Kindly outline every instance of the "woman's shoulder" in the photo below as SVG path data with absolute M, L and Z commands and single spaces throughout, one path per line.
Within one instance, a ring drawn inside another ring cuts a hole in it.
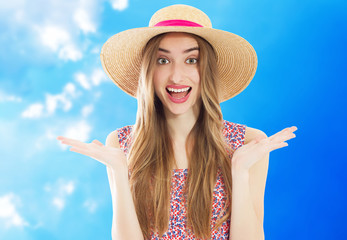
M 229 121 L 225 120 L 223 120 L 224 127 L 225 129 L 234 128 L 244 128 L 247 126 L 243 124 L 242 124 Z
M 122 127 L 115 130 L 109 133 L 106 139 L 106 145 L 112 146 L 115 147 L 120 147 L 119 140 L 125 139 L 123 138 L 128 138 L 132 130 L 133 126 L 132 125 L 129 125 Z
M 223 132 L 226 135 L 234 136 L 237 135 L 242 136 L 242 139 L 245 134 L 246 125 L 238 123 L 231 122 L 226 120 L 223 120 L 224 127 Z
M 108 134 L 108 135 L 106 139 L 106 146 L 110 146 L 119 148 L 118 134 L 117 130 L 115 130 Z
M 262 131 L 258 129 L 250 127 L 246 127 L 245 132 L 245 144 L 246 144 L 259 136 L 262 136 L 267 137 L 267 135 Z
M 267 137 L 267 135 L 262 131 L 258 129 L 247 126 L 244 124 L 236 123 L 225 120 L 224 119 L 224 123 L 225 129 L 234 129 L 234 131 L 237 131 L 244 136 L 244 144 L 246 144 L 255 138 L 259 136 L 263 136 Z
M 245 131 L 246 127 L 245 125 L 224 120 L 223 122 L 224 126 L 223 131 L 223 135 L 228 145 L 234 149 L 236 149 L 244 144 Z

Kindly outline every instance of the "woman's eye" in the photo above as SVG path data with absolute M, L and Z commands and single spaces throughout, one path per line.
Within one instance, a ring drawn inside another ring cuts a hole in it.
M 191 64 L 196 64 L 198 61 L 198 59 L 194 58 L 188 58 L 186 61 L 186 63 Z
M 169 62 L 169 60 L 164 58 L 160 58 L 157 60 L 158 64 L 168 64 Z

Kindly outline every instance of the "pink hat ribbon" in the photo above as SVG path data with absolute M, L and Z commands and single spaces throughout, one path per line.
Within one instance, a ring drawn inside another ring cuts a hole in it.
M 203 26 L 197 23 L 191 21 L 176 19 L 172 20 L 167 20 L 159 22 L 158 23 L 154 25 L 154 27 L 167 26 L 177 26 L 194 27 L 203 27 Z

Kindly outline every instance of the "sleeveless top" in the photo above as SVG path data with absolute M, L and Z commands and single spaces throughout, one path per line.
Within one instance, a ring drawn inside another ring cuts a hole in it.
M 188 169 L 173 169 L 172 173 L 171 188 L 170 212 L 169 227 L 167 231 L 160 237 L 157 232 L 152 231 L 151 240 L 186 239 L 192 240 L 197 238 L 191 232 L 187 230 L 186 221 L 187 212 L 186 207 L 183 202 L 184 197 L 183 192 L 184 186 L 186 182 L 188 174 Z M 212 214 L 211 223 L 211 239 L 225 240 L 229 239 L 230 219 L 228 219 L 217 229 L 213 231 L 212 230 L 218 220 L 227 213 L 223 212 L 226 203 L 225 187 L 222 175 L 218 170 L 217 175 L 216 183 L 213 194 Z M 244 144 L 246 125 L 229 122 L 224 120 L 224 126 L 223 133 L 226 143 L 234 150 L 235 150 Z M 127 156 L 131 143 L 131 136 L 132 126 L 126 126 L 117 130 L 120 147 Z

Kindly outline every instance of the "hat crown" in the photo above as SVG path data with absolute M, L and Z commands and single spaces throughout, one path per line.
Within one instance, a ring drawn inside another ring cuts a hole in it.
M 171 20 L 183 20 L 193 22 L 203 26 L 204 27 L 212 28 L 212 24 L 209 18 L 205 13 L 198 9 L 194 7 L 186 5 L 180 4 L 176 4 L 178 5 L 172 5 L 161 9 L 154 13 L 149 23 L 149 27 L 152 27 L 161 22 Z

